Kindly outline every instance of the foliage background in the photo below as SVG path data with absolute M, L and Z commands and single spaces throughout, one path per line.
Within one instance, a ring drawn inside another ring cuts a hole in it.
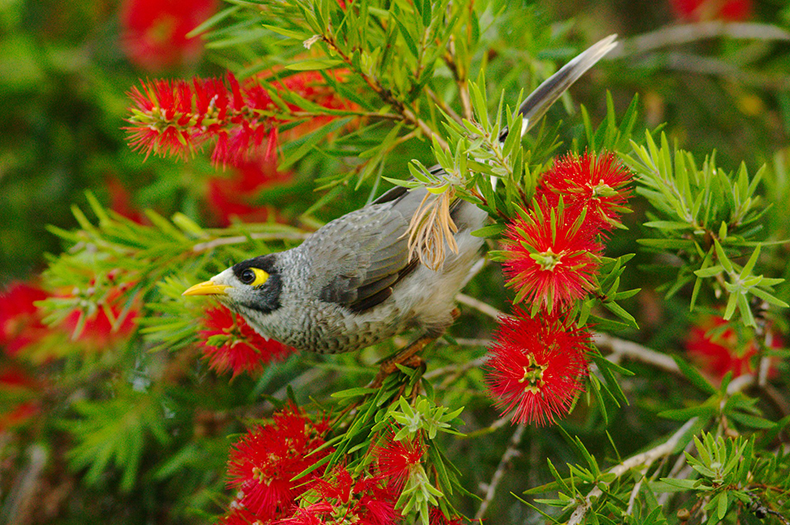
M 199 523 L 222 511 L 223 472 L 230 434 L 242 431 L 244 417 L 265 415 L 272 406 L 260 401 L 262 393 L 283 398 L 286 384 L 295 377 L 298 385 L 321 379 L 313 396 L 364 383 L 356 367 L 370 356 L 298 357 L 277 365 L 259 378 L 240 377 L 231 382 L 204 369 L 194 352 L 184 352 L 177 366 L 156 354 L 138 355 L 163 383 L 155 399 L 128 392 L 138 371 L 121 368 L 135 359 L 65 357 L 65 361 L 29 363 L 32 374 L 50 379 L 41 420 L 4 434 L 0 451 L 3 517 L 19 523 L 77 523 L 110 517 L 116 522 Z M 0 158 L 0 283 L 35 279 L 46 266 L 45 253 L 60 253 L 61 242 L 45 225 L 69 229 L 78 226 L 70 207 L 90 208 L 85 190 L 91 190 L 105 207 L 137 210 L 152 208 L 166 218 L 179 211 L 201 225 L 220 226 L 208 203 L 210 179 L 231 176 L 198 154 L 189 162 L 151 156 L 145 161 L 127 146 L 123 128 L 130 104 L 126 92 L 142 78 L 212 76 L 245 62 L 253 48 L 234 51 L 213 42 L 197 61 L 152 71 L 133 64 L 123 50 L 119 3 L 110 1 L 69 2 L 8 0 L 0 5 Z M 663 123 L 669 139 L 700 158 L 716 149 L 718 164 L 731 171 L 744 161 L 753 173 L 763 163 L 770 165 L 763 189 L 777 206 L 764 218 L 773 239 L 788 239 L 788 225 L 783 212 L 790 203 L 784 168 L 790 119 L 788 39 L 767 36 L 743 41 L 726 38 L 700 39 L 686 45 L 671 41 L 641 53 L 630 52 L 605 60 L 572 89 L 573 101 L 553 108 L 548 118 L 565 121 L 560 131 L 567 146 L 584 134 L 577 108 L 583 103 L 596 123 L 606 115 L 605 91 L 609 89 L 619 116 L 638 92 L 641 124 L 651 129 Z M 503 89 L 509 102 L 602 35 L 618 32 L 624 40 L 679 23 L 670 5 L 651 1 L 614 1 L 501 2 L 504 40 L 492 42 L 488 86 Z M 359 190 L 343 185 L 317 207 L 313 206 L 327 191 L 317 190 L 316 175 L 343 169 L 335 160 L 313 155 L 293 166 L 293 179 L 253 195 L 255 205 L 276 207 L 283 221 L 308 228 L 364 204 L 374 187 L 370 178 Z M 622 458 L 676 428 L 675 422 L 656 415 L 666 408 L 696 404 L 702 397 L 670 375 L 652 375 L 650 367 L 635 363 L 636 380 L 623 382 L 627 394 L 640 402 L 617 413 L 611 430 Z M 579 460 L 557 429 L 527 428 L 515 457 L 488 514 L 491 523 L 538 522 L 541 517 L 509 495 L 551 481 L 543 458 L 552 457 L 556 466 Z M 639 269 L 651 258 L 640 250 L 621 288 L 643 288 L 625 307 L 639 320 L 641 330 L 617 335 L 671 353 L 681 347 L 690 321 L 683 298 L 663 299 L 657 274 Z M 454 402 L 467 406 L 465 431 L 475 429 L 474 439 L 448 441 L 449 452 L 464 475 L 464 485 L 474 492 L 491 480 L 512 433 L 485 399 L 466 390 L 474 385 L 459 384 Z M 99 410 L 107 420 L 123 421 L 133 397 L 139 419 L 130 422 L 129 451 L 114 451 L 117 461 L 93 462 L 97 449 L 74 435 L 100 435 L 103 427 L 91 428 L 91 412 Z M 603 463 L 613 459 L 605 424 L 581 402 L 564 428 L 581 436 Z M 430 144 L 412 139 L 388 154 L 385 170 L 404 176 L 411 158 L 432 165 Z M 790 9 L 781 0 L 755 2 L 751 22 L 783 28 L 790 26 Z M 635 241 L 645 233 L 634 225 L 643 215 L 644 202 L 636 201 L 637 212 L 626 220 L 631 229 L 610 242 L 607 252 L 616 255 L 637 251 Z M 485 289 L 474 281 L 465 293 L 505 310 L 508 297 L 495 284 L 498 269 L 489 266 Z M 165 396 L 179 406 L 176 434 L 164 432 L 155 409 Z M 455 337 L 484 337 L 491 331 L 486 317 L 469 313 Z M 787 244 L 776 248 L 765 273 L 787 278 Z M 458 508 L 472 516 L 479 503 L 470 498 Z M 520 48 L 529 56 L 529 67 L 520 67 Z M 788 287 L 779 287 L 776 295 L 790 301 Z M 15 496 L 31 482 L 23 505 Z M 776 323 L 785 328 L 786 313 Z

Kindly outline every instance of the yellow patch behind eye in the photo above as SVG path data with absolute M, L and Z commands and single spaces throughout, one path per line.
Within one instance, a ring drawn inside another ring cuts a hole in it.
M 257 287 L 262 285 L 269 279 L 269 274 L 263 270 L 259 268 L 251 267 L 250 269 L 254 272 L 255 276 L 254 281 L 249 286 Z

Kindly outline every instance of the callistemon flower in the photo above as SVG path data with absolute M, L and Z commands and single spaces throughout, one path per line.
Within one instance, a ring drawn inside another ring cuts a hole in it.
M 721 20 L 734 22 L 747 20 L 751 17 L 752 11 L 752 0 L 669 0 L 676 17 L 682 20 L 692 21 L 696 22 L 714 20 Z
M 128 120 L 129 144 L 135 150 L 166 156 L 187 157 L 209 141 L 216 140 L 211 160 L 217 164 L 236 164 L 257 155 L 272 156 L 277 143 L 277 129 L 285 120 L 296 121 L 307 117 L 298 113 L 299 108 L 288 104 L 289 113 L 284 113 L 283 108 L 275 102 L 256 76 L 240 84 L 232 73 L 228 72 L 226 80 L 194 78 L 191 83 L 183 80 L 158 80 L 143 82 L 141 88 L 133 87 L 129 94 L 135 105 Z M 330 109 L 348 107 L 326 84 L 324 78 L 314 72 L 306 72 L 273 82 L 270 89 L 290 90 L 310 101 Z M 324 116 L 331 121 L 334 116 Z
M 254 205 L 251 200 L 257 192 L 269 186 L 290 180 L 292 176 L 290 172 L 277 170 L 277 158 L 273 155 L 268 157 L 262 156 L 239 163 L 228 173 L 212 177 L 208 180 L 207 203 L 212 214 L 218 219 L 221 226 L 229 226 L 234 218 L 247 222 L 265 222 L 269 217 L 269 210 L 265 207 Z
M 243 371 L 250 373 L 256 373 L 263 369 L 264 365 L 283 358 L 291 353 L 293 349 L 274 340 L 265 338 L 256 332 L 239 314 L 235 313 L 224 307 L 219 306 L 206 309 L 202 322 L 204 328 L 200 332 L 201 340 L 200 344 L 211 368 L 221 373 L 231 370 L 234 377 Z
M 121 46 L 131 62 L 137 66 L 150 71 L 193 64 L 199 59 L 203 51 L 203 41 L 198 37 L 187 38 L 188 34 L 215 13 L 219 2 L 215 0 L 191 0 L 187 2 L 180 0 L 124 0 L 120 8 Z
M 306 507 L 298 509 L 290 518 L 280 521 L 284 524 L 295 525 L 307 525 L 327 523 L 370 525 L 391 525 L 400 521 L 402 516 L 394 507 L 400 492 L 391 484 L 383 484 L 378 478 L 363 474 L 357 480 L 343 467 L 338 467 L 316 484 L 315 489 L 321 500 Z
M 0 433 L 10 428 L 24 423 L 28 421 L 41 411 L 41 405 L 39 399 L 43 386 L 24 370 L 10 365 L 10 367 L 0 368 L 0 396 L 4 401 L 4 406 L 0 406 Z
M 588 373 L 586 354 L 590 340 L 590 335 L 586 328 L 564 323 L 561 312 L 532 317 L 516 306 L 513 317 L 500 317 L 500 325 L 492 345 L 489 349 L 488 371 L 486 379 L 492 396 L 503 414 L 512 412 L 511 421 L 521 424 L 534 423 L 541 425 L 553 423 L 556 417 L 567 414 L 575 397 L 583 388 L 583 379 Z
M 419 468 L 423 455 L 423 448 L 420 442 L 419 438 L 395 440 L 393 432 L 384 438 L 384 442 L 374 449 L 374 453 L 377 463 L 378 478 L 394 485 L 396 489 L 401 490 L 414 469 Z
M 43 290 L 32 284 L 18 282 L 12 284 L 4 291 L 0 293 L 0 347 L 4 348 L 7 354 L 13 355 L 42 339 L 47 333 L 47 328 L 42 321 L 43 315 L 35 303 L 47 298 L 48 294 Z
M 691 358 L 701 366 L 704 371 L 719 380 L 730 371 L 734 377 L 755 372 L 755 358 L 758 353 L 758 346 L 754 339 L 740 336 L 722 317 L 711 317 L 703 320 L 698 324 L 690 329 L 685 343 L 686 349 Z M 770 332 L 772 348 L 781 348 L 783 344 L 782 340 L 774 333 Z M 770 368 L 768 373 L 775 373 L 774 369 Z
M 537 206 L 526 218 L 519 218 L 508 225 L 502 258 L 508 286 L 516 289 L 516 303 L 525 300 L 532 305 L 532 313 L 544 306 L 549 312 L 585 297 L 594 287 L 594 276 L 599 266 L 599 256 L 603 248 L 590 230 L 584 227 L 585 214 L 579 215 L 559 207 L 543 211 L 543 206 Z
M 571 154 L 557 160 L 552 168 L 542 177 L 537 195 L 539 201 L 545 198 L 551 207 L 556 207 L 561 197 L 567 210 L 577 214 L 586 209 L 585 223 L 587 228 L 598 229 L 604 232 L 610 230 L 619 222 L 619 215 L 628 210 L 626 203 L 632 191 L 626 186 L 632 180 L 632 173 L 620 164 L 615 155 L 610 153 L 601 156 L 585 153 L 581 157 Z
M 325 442 L 324 437 L 330 428 L 326 420 L 313 421 L 295 406 L 290 406 L 274 415 L 271 422 L 255 427 L 232 446 L 228 462 L 228 486 L 239 491 L 234 505 L 254 514 L 258 520 L 268 520 L 278 518 L 294 504 L 295 498 L 313 486 L 315 482 L 324 472 L 324 468 L 320 467 L 297 479 L 293 479 L 334 451 L 329 447 L 317 451 Z
M 96 279 L 84 290 L 74 290 L 71 294 L 64 297 L 82 305 L 75 309 L 64 318 L 59 327 L 67 331 L 73 340 L 80 342 L 83 349 L 94 351 L 102 351 L 114 346 L 128 339 L 136 328 L 136 319 L 139 313 L 140 307 L 138 303 L 129 304 L 123 293 L 133 285 L 128 282 L 118 284 L 105 293 L 100 294 L 94 287 Z M 115 271 L 110 271 L 107 276 L 110 281 L 117 280 L 119 273 Z
M 461 517 L 455 516 L 451 517 L 447 517 L 442 510 L 438 507 L 432 507 L 429 512 L 429 525 L 462 525 L 463 521 Z

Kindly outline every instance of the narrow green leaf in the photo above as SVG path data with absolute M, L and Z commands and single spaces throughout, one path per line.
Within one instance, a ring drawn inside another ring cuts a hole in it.
M 717 389 L 694 367 L 680 357 L 675 355 L 673 359 L 676 363 L 683 374 L 692 384 L 707 394 L 712 395 L 716 393 Z

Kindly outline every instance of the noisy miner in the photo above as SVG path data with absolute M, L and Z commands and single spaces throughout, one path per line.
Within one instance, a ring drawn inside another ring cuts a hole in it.
M 471 234 L 484 225 L 488 214 L 471 203 L 457 199 L 450 205 L 450 216 L 457 228 L 454 237 L 457 250 L 446 249 L 444 261 L 432 270 L 409 252 L 407 235 L 410 222 L 426 196 L 425 188 L 410 190 L 396 186 L 373 202 L 328 223 L 295 248 L 239 262 L 205 282 L 192 286 L 184 292 L 185 296 L 210 295 L 239 314 L 260 334 L 301 350 L 322 353 L 350 352 L 377 343 L 409 329 L 417 329 L 422 336 L 403 352 L 412 356 L 428 342 L 442 335 L 454 320 L 454 298 L 465 283 L 471 268 L 479 258 L 483 239 Z M 523 135 L 574 82 L 615 46 L 616 35 L 610 35 L 576 57 L 538 87 L 520 106 Z M 506 128 L 498 138 L 503 142 L 509 133 Z M 441 167 L 435 166 L 432 173 L 441 174 Z M 408 356 L 399 354 L 401 363 Z

